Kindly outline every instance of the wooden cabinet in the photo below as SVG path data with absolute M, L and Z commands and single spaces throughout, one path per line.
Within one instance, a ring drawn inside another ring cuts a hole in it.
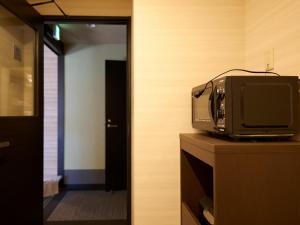
M 255 142 L 247 141 L 233 141 L 215 138 L 202 134 L 180 134 L 181 160 L 181 225 L 199 225 L 198 217 L 202 210 L 199 202 L 202 197 L 206 195 L 212 199 L 214 207 L 215 225 L 300 225 L 300 142 L 294 141 Z

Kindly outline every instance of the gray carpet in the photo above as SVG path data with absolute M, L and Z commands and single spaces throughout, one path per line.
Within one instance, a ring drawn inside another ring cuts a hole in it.
M 47 206 L 50 202 L 52 198 L 50 197 L 46 197 L 48 198 L 44 198 L 43 201 L 43 208 L 46 208 Z
M 74 220 L 78 221 L 83 220 L 122 220 L 126 219 L 127 215 L 127 211 L 126 206 L 127 203 L 126 198 L 126 191 L 107 192 L 103 191 L 68 191 L 64 197 L 55 209 L 48 219 L 48 221 L 65 221 Z

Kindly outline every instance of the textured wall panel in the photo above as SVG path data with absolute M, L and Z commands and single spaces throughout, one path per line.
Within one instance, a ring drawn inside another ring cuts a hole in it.
M 234 67 L 243 67 L 244 49 L 243 35 L 244 31 L 244 2 L 240 0 L 218 0 L 214 1 L 202 0 L 166 0 L 162 1 L 154 0 L 135 0 L 133 11 L 133 127 L 133 162 L 132 182 L 133 194 L 133 225 L 180 225 L 180 217 L 179 133 L 186 132 L 193 132 L 191 124 L 191 103 L 190 96 L 192 87 L 208 81 L 214 75 Z
M 58 59 L 57 55 L 53 52 L 45 45 L 44 48 L 44 176 L 56 176 L 58 163 L 57 164 L 58 141 L 58 95 Z

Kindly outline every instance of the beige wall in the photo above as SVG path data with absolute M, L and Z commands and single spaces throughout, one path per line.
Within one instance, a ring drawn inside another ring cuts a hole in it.
M 300 0 L 246 0 L 245 10 L 246 14 L 245 19 L 245 59 L 246 67 L 252 69 L 264 69 L 264 53 L 270 49 L 274 49 L 274 68 L 276 72 L 288 75 L 300 75 L 300 65 L 299 61 L 300 57 L 300 28 L 299 24 L 300 18 Z
M 230 68 L 244 66 L 244 42 L 243 38 L 244 30 L 244 0 L 217 0 L 213 1 L 201 0 L 135 0 L 133 4 L 133 103 L 132 170 L 133 225 L 180 225 L 179 156 L 179 133 L 188 132 L 193 132 L 191 125 L 191 114 L 190 95 L 192 87 L 207 81 L 214 75 Z
M 112 59 L 126 59 L 126 46 L 119 44 L 106 44 L 104 45 L 77 45 L 67 48 L 65 59 L 65 170 L 105 169 L 105 60 Z

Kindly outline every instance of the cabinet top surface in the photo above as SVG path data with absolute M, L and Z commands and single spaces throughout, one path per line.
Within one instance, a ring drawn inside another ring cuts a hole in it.
M 239 141 L 222 138 L 213 137 L 206 134 L 196 133 L 189 133 L 187 134 L 180 134 L 181 148 L 183 150 L 186 143 L 198 148 L 202 150 L 208 151 L 214 153 L 242 153 L 261 152 L 259 153 L 268 152 L 285 152 L 289 151 L 296 152 L 300 153 L 300 141 L 293 141 L 289 140 L 283 141 L 261 141 L 241 140 Z

